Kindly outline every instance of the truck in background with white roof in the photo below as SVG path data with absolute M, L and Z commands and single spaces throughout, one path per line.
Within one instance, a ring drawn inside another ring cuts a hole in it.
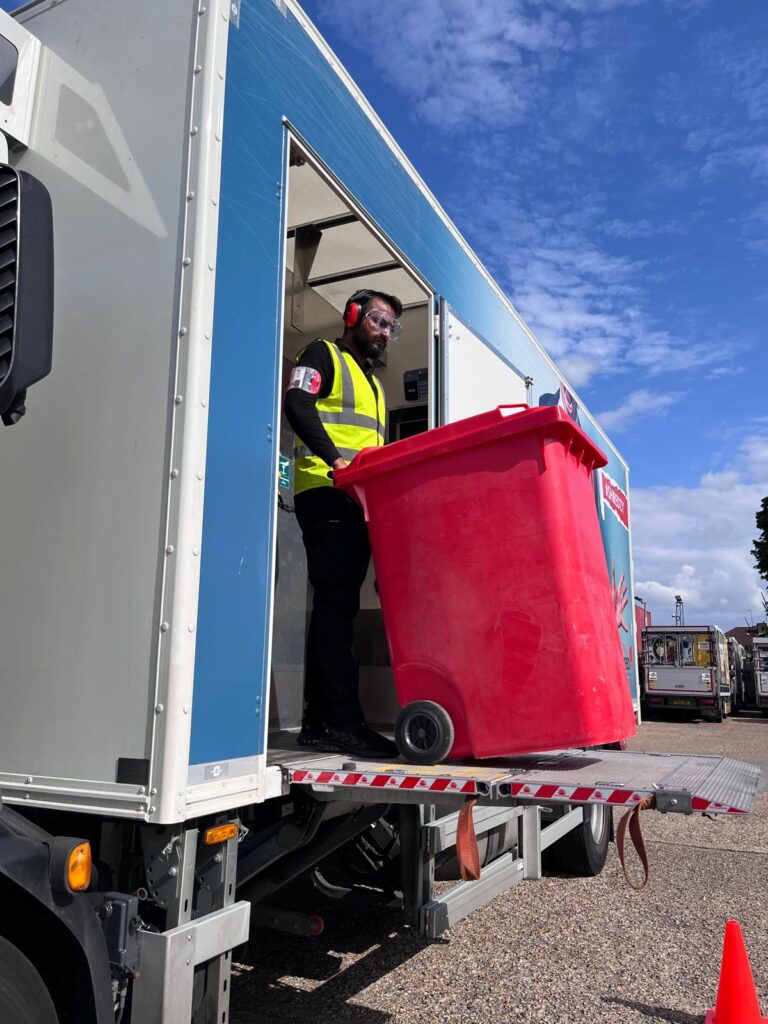
M 723 632 L 717 625 L 703 626 L 650 626 L 642 631 L 642 642 L 644 673 L 643 688 L 643 703 L 648 708 L 697 713 L 704 719 L 720 722 L 732 711 L 732 694 L 727 641 Z

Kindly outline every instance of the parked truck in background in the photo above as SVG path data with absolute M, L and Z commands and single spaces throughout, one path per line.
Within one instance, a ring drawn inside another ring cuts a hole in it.
M 756 771 L 721 759 L 664 758 L 615 750 L 554 752 L 497 764 L 381 765 L 297 748 L 309 590 L 298 528 L 291 514 L 291 448 L 279 413 L 284 376 L 299 350 L 316 336 L 335 337 L 345 298 L 358 287 L 380 288 L 403 298 L 405 335 L 379 371 L 389 395 L 393 439 L 508 403 L 561 405 L 606 454 L 609 463 L 595 478 L 601 537 L 619 585 L 616 604 L 630 694 L 638 699 L 631 627 L 622 619 L 631 591 L 627 467 L 445 214 L 295 0 L 34 1 L 0 22 L 0 186 L 0 479 L 3 483 L 0 558 L 0 1020 L 4 1024 L 227 1024 L 232 953 L 255 924 L 313 936 L 321 926 L 310 905 L 303 914 L 281 906 L 281 889 L 306 874 L 325 895 L 343 900 L 361 887 L 372 901 L 400 902 L 408 924 L 433 938 L 509 886 L 541 875 L 543 851 L 565 871 L 596 874 L 606 862 L 613 806 L 633 807 L 649 796 L 660 810 L 728 813 L 750 809 Z M 368 720 L 391 725 L 393 687 L 373 576 L 366 581 L 357 645 Z M 466 802 L 479 837 L 481 877 L 436 894 L 434 878 L 457 878 L 457 836 L 467 823 Z
M 757 707 L 754 672 L 751 651 L 748 653 L 744 646 L 733 636 L 728 636 L 729 669 L 731 678 L 733 713 L 744 711 Z
M 643 687 L 643 701 L 646 707 L 698 713 L 703 718 L 721 722 L 732 710 L 731 676 L 729 665 L 728 646 L 724 633 L 718 626 L 651 626 L 642 631 L 643 660 L 645 672 Z
M 756 706 L 762 711 L 763 715 L 768 716 L 768 637 L 755 637 L 752 646 Z

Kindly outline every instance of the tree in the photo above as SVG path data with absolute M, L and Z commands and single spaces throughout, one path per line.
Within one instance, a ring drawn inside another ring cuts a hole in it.
M 768 583 L 768 497 L 764 497 L 761 503 L 761 509 L 755 514 L 756 525 L 761 534 L 755 540 L 752 549 L 752 553 L 755 559 L 755 566 L 761 578 Z

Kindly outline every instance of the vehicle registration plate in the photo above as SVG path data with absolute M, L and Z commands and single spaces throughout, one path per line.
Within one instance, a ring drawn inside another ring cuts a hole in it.
M 670 700 L 670 705 L 681 706 L 692 706 L 692 700 L 687 698 L 674 698 Z

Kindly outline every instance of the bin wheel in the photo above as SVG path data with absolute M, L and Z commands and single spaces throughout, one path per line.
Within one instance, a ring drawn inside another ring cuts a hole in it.
M 453 724 L 449 715 L 440 705 L 431 701 L 415 701 L 403 708 L 398 715 L 395 725 L 395 741 L 403 757 L 411 763 L 423 765 L 440 763 L 447 757 L 453 745 L 455 734 Z

